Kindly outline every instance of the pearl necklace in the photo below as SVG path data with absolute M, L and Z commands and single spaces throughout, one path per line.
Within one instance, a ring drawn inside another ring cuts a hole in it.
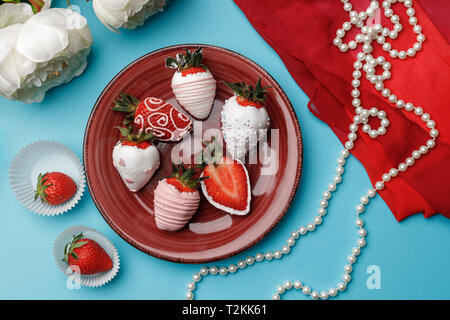
M 283 285 L 279 285 L 271 299 L 277 300 L 288 290 L 295 289 L 314 299 L 327 299 L 335 296 L 340 292 L 345 291 L 351 279 L 352 266 L 366 244 L 365 238 L 367 234 L 363 221 L 359 216 L 363 213 L 371 198 L 375 197 L 378 191 L 383 190 L 386 183 L 414 165 L 417 160 L 434 148 L 439 133 L 435 126 L 435 122 L 422 108 L 400 99 L 388 89 L 384 87 L 384 81 L 391 77 L 391 64 L 382 56 L 375 58 L 371 55 L 373 49 L 372 44 L 375 40 L 393 58 L 406 59 L 415 56 L 417 52 L 421 50 L 425 37 L 422 33 L 422 28 L 417 22 L 412 0 L 389 0 L 383 1 L 384 15 L 390 19 L 394 25 L 392 30 L 377 24 L 373 26 L 367 26 L 364 21 L 373 15 L 379 7 L 378 1 L 371 1 L 369 8 L 362 12 L 353 11 L 349 0 L 341 0 L 345 11 L 349 12 L 349 21 L 344 22 L 341 29 L 337 30 L 333 43 L 343 53 L 357 48 L 358 44 L 362 43 L 362 51 L 357 54 L 357 59 L 353 65 L 354 69 L 351 94 L 356 113 L 349 127 L 348 139 L 337 161 L 336 173 L 319 203 L 318 215 L 314 217 L 312 222 L 292 232 L 286 243 L 281 249 L 263 254 L 258 253 L 227 267 L 201 267 L 200 272 L 193 275 L 193 282 L 188 283 L 186 297 L 189 301 L 193 299 L 196 285 L 204 276 L 220 274 L 224 276 L 265 260 L 280 259 L 289 253 L 299 237 L 314 231 L 322 223 L 322 219 L 327 213 L 328 201 L 337 187 L 342 181 L 346 160 L 350 154 L 349 150 L 353 149 L 360 124 L 362 131 L 374 139 L 387 133 L 387 129 L 390 124 L 385 112 L 376 108 L 366 109 L 361 104 L 359 88 L 362 69 L 366 73 L 366 77 L 387 100 L 398 108 L 414 114 L 424 121 L 429 129 L 430 138 L 401 163 L 396 167 L 392 168 L 382 175 L 381 180 L 375 183 L 375 188 L 369 190 L 360 199 L 360 203 L 356 208 L 356 225 L 359 238 L 347 260 L 341 282 L 327 291 L 316 292 L 309 286 L 300 281 L 286 281 Z M 410 48 L 405 51 L 399 51 L 393 48 L 386 38 L 396 39 L 403 28 L 398 15 L 394 15 L 390 5 L 397 2 L 402 3 L 407 8 L 406 12 L 409 17 L 409 22 L 417 36 L 417 42 Z M 343 44 L 342 39 L 353 25 L 361 29 L 361 33 L 357 34 L 355 39 Z M 368 122 L 370 117 L 379 117 L 381 126 L 377 129 L 372 129 Z M 375 68 L 380 64 L 384 70 L 381 75 L 375 75 Z

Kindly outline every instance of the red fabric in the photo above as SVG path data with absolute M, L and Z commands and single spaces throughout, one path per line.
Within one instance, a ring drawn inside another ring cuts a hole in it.
M 348 128 L 355 114 L 350 93 L 354 60 L 361 48 L 342 54 L 332 43 L 337 31 L 348 18 L 348 13 L 343 10 L 342 3 L 336 0 L 234 0 L 261 35 L 277 52 L 298 84 L 310 98 L 309 108 L 312 113 L 328 124 L 342 142 L 347 140 Z M 444 1 L 423 1 L 427 2 L 426 13 L 415 0 L 413 7 L 426 39 L 423 48 L 414 58 L 404 60 L 392 59 L 374 42 L 374 56 L 383 55 L 392 65 L 392 78 L 384 82 L 385 86 L 400 98 L 424 109 L 436 123 L 440 133 L 436 147 L 423 157 L 409 170 L 387 184 L 381 195 L 398 221 L 421 211 L 426 218 L 438 213 L 450 218 L 450 125 L 449 97 L 450 71 L 450 48 L 443 36 L 449 30 L 450 22 L 442 13 L 449 10 L 436 5 Z M 360 88 L 362 105 L 367 109 L 375 107 L 386 112 L 391 124 L 386 135 L 373 140 L 359 130 L 355 147 L 352 152 L 363 164 L 373 184 L 391 167 L 396 167 L 429 139 L 429 130 L 419 118 L 390 104 L 366 79 L 363 71 Z M 403 4 L 396 3 L 391 7 L 399 17 L 404 28 L 397 39 L 391 42 L 394 48 L 405 50 L 413 45 L 415 37 L 409 25 Z M 379 10 L 372 19 L 372 23 L 381 23 L 392 28 L 391 24 Z M 358 11 L 365 10 L 369 4 L 370 0 L 352 0 L 353 8 Z M 439 23 L 439 31 L 430 19 L 429 12 L 434 12 L 433 16 Z M 354 32 L 344 37 L 346 42 L 354 38 Z

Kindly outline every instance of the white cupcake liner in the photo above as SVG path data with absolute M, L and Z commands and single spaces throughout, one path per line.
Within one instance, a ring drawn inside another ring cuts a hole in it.
M 64 274 L 68 276 L 71 281 L 76 284 L 88 287 L 99 287 L 111 281 L 117 275 L 120 265 L 120 261 L 118 251 L 109 239 L 108 239 L 102 234 L 94 229 L 83 226 L 73 226 L 60 233 L 55 240 L 53 248 L 53 255 L 58 267 Z M 72 241 L 74 235 L 79 235 L 82 231 L 84 237 L 95 241 L 104 249 L 111 259 L 113 263 L 112 269 L 108 271 L 92 275 L 81 275 L 73 272 L 62 259 L 64 256 L 64 248 L 68 242 Z
M 78 203 L 82 196 L 85 189 L 86 179 L 83 166 L 76 154 L 69 148 L 57 142 L 44 140 L 31 143 L 22 149 L 16 156 L 10 165 L 9 174 L 9 180 L 11 188 L 19 201 L 29 210 L 40 215 L 49 216 L 60 215 L 70 210 Z M 66 202 L 59 205 L 50 205 L 34 199 L 38 175 L 41 173 L 52 172 L 56 171 L 64 173 L 71 177 L 77 186 L 77 190 L 74 196 Z

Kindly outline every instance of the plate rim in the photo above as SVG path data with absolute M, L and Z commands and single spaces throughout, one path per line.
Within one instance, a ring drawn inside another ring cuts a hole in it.
M 223 47 L 209 44 L 193 43 L 188 43 L 184 44 L 178 44 L 162 47 L 145 54 L 129 63 L 116 74 L 107 84 L 98 97 L 90 113 L 85 128 L 83 143 L 83 165 L 85 173 L 88 190 L 97 209 L 103 218 L 112 229 L 117 234 L 128 243 L 137 249 L 153 257 L 167 261 L 176 263 L 191 264 L 202 264 L 214 262 L 229 258 L 250 248 L 263 239 L 271 232 L 284 216 L 289 209 L 298 189 L 303 167 L 303 141 L 300 126 L 296 112 L 290 100 L 285 92 L 280 85 L 270 73 L 254 61 L 240 53 Z M 176 49 L 183 49 L 186 47 L 202 47 L 222 51 L 237 56 L 256 69 L 261 73 L 265 73 L 276 85 L 280 94 L 287 105 L 287 109 L 292 117 L 298 146 L 299 156 L 297 162 L 296 176 L 293 184 L 293 188 L 285 205 L 271 225 L 258 237 L 244 246 L 233 251 L 210 258 L 181 258 L 163 254 L 144 248 L 128 235 L 120 230 L 110 218 L 105 214 L 102 206 L 96 198 L 95 194 L 92 190 L 87 161 L 88 153 L 86 148 L 88 131 L 91 125 L 93 117 L 98 108 L 100 102 L 107 91 L 115 81 L 130 68 L 137 63 L 149 57 L 162 51 Z

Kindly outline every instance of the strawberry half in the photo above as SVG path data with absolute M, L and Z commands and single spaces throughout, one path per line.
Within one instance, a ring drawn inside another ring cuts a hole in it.
M 63 203 L 67 201 L 72 198 L 76 191 L 77 187 L 74 181 L 67 175 L 63 173 L 59 172 L 51 172 L 43 174 L 39 173 L 35 194 L 35 199 L 36 201 L 39 197 L 43 203 L 47 203 L 51 205 L 58 205 Z
M 72 241 L 66 244 L 64 251 L 64 255 L 63 259 L 74 272 L 84 275 L 91 275 L 111 270 L 113 266 L 112 260 L 106 252 L 98 243 L 93 240 L 85 238 L 81 232 L 78 236 L 74 236 Z
M 210 177 L 201 181 L 202 191 L 209 202 L 216 207 L 231 214 L 240 215 L 244 215 L 248 214 L 250 210 L 251 194 L 250 180 L 247 169 L 240 160 L 234 160 L 218 153 L 214 156 L 213 161 L 204 168 L 201 177 Z
M 191 131 L 192 127 L 192 122 L 188 116 L 174 108 L 172 105 L 159 98 L 151 97 L 146 98 L 142 102 L 132 96 L 125 93 L 121 92 L 118 99 L 115 101 L 115 105 L 111 110 L 128 113 L 124 121 L 125 126 L 133 124 L 140 134 L 143 132 L 148 133 L 152 131 L 156 140 L 167 142 L 168 141 L 179 141 Z

